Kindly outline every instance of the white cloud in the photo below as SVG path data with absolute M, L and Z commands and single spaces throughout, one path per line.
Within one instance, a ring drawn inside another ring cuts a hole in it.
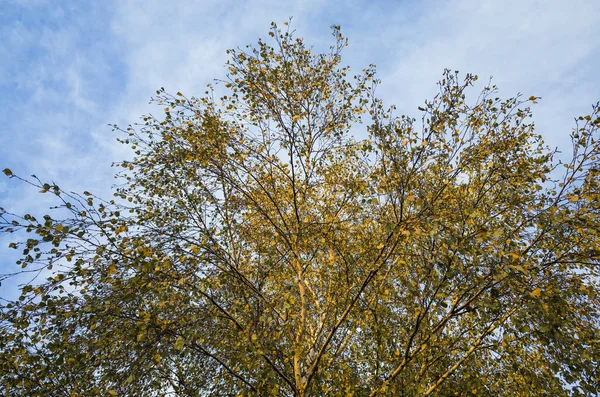
M 391 41 L 399 42 L 401 50 L 388 56 L 385 67 L 383 91 L 390 100 L 400 105 L 400 109 L 411 111 L 426 98 L 430 97 L 444 67 L 477 74 L 485 81 L 492 75 L 503 96 L 512 96 L 519 92 L 544 98 L 534 110 L 537 122 L 551 145 L 562 145 L 565 137 L 572 125 L 572 118 L 580 112 L 589 111 L 591 103 L 597 101 L 599 82 L 591 65 L 600 66 L 600 46 L 597 38 L 600 33 L 600 9 L 594 0 L 566 2 L 558 1 L 479 1 L 466 0 L 458 2 L 439 2 L 415 21 L 399 27 L 388 27 L 384 35 Z

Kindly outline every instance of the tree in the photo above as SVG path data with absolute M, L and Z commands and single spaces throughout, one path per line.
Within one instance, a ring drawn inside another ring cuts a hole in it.
M 21 179 L 55 196 L 64 217 L 46 215 L 43 220 L 1 211 L 2 232 L 30 232 L 30 238 L 10 245 L 24 252 L 18 263 L 29 271 L 49 275 L 45 281 L 25 284 L 20 299 L 2 306 L 0 341 L 0 382 L 9 395 L 47 396 L 152 395 L 203 396 L 243 395 L 280 396 L 414 396 L 441 395 L 581 396 L 598 394 L 600 355 L 599 275 L 600 255 L 600 110 L 596 104 L 591 115 L 579 118 L 572 134 L 572 161 L 562 165 L 534 131 L 529 105 L 538 98 L 498 99 L 495 86 L 486 86 L 474 102 L 466 96 L 477 77 L 445 71 L 436 96 L 422 107 L 422 123 L 385 108 L 375 94 L 377 83 L 373 64 L 351 79 L 349 69 L 340 65 L 342 48 L 348 44 L 337 26 L 333 28 L 335 43 L 328 54 L 316 54 L 289 30 L 271 26 L 271 45 L 260 39 L 256 47 L 232 50 L 225 84 L 228 94 L 216 100 L 212 87 L 200 98 L 158 91 L 154 101 L 164 107 L 164 119 L 145 116 L 140 124 L 126 128 L 122 141 L 137 153 L 133 160 L 119 163 L 121 180 L 113 200 L 105 201 L 87 192 L 79 195 L 36 179 Z

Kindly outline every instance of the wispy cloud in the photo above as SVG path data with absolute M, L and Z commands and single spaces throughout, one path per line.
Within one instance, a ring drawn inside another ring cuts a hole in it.
M 600 81 L 595 71 L 600 64 L 600 45 L 597 39 L 599 33 L 600 9 L 596 1 L 555 2 L 551 1 L 466 1 L 440 2 L 428 12 L 422 13 L 411 23 L 396 27 L 387 27 L 384 36 L 388 48 L 390 41 L 399 42 L 400 50 L 388 56 L 384 68 L 385 89 L 399 104 L 411 109 L 434 89 L 433 83 L 444 67 L 477 74 L 485 80 L 492 75 L 504 95 L 510 96 L 519 93 L 542 96 L 543 100 L 536 109 L 537 120 L 546 138 L 551 144 L 560 146 L 572 124 L 572 118 L 580 112 L 589 111 L 589 105 L 596 100 Z

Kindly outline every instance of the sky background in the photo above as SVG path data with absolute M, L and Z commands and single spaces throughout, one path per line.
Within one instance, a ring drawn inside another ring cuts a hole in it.
M 160 108 L 147 104 L 157 88 L 164 86 L 169 93 L 180 91 L 187 96 L 201 95 L 207 83 L 225 76 L 226 49 L 255 43 L 259 37 L 266 38 L 271 20 L 281 25 L 291 17 L 296 34 L 323 51 L 333 42 L 329 25 L 341 25 L 342 33 L 351 40 L 342 60 L 356 71 L 375 62 L 382 83 L 378 91 L 388 105 L 397 104 L 397 113 L 418 117 L 417 106 L 433 96 L 444 67 L 478 75 L 483 82 L 491 76 L 505 98 L 519 93 L 543 97 L 534 109 L 535 123 L 549 145 L 569 152 L 569 135 L 575 116 L 589 113 L 592 104 L 600 100 L 600 5 L 599 0 L 555 0 L 361 1 L 311 0 L 303 1 L 151 0 L 0 0 L 0 169 L 7 167 L 23 177 L 34 173 L 44 181 L 55 181 L 63 189 L 79 191 L 87 190 L 109 198 L 114 172 L 110 163 L 129 157 L 128 150 L 117 143 L 108 123 L 126 126 L 148 112 L 160 113 Z M 0 206 L 18 213 L 43 213 L 53 202 L 25 184 L 0 176 Z M 0 235 L 0 272 L 9 268 L 14 251 L 6 249 L 10 238 Z

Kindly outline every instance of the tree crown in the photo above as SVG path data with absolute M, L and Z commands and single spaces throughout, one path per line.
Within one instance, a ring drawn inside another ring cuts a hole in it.
M 445 71 L 436 96 L 421 107 L 421 122 L 385 108 L 374 92 L 378 84 L 373 64 L 351 79 L 349 68 L 341 66 L 341 52 L 346 42 L 338 27 L 333 27 L 335 42 L 328 53 L 315 53 L 289 30 L 272 25 L 269 42 L 229 51 L 228 74 L 222 82 L 229 94 L 217 99 L 212 88 L 199 98 L 157 91 L 154 101 L 164 108 L 164 117 L 144 116 L 141 123 L 122 130 L 122 142 L 134 149 L 135 159 L 119 163 L 121 182 L 108 202 L 90 193 L 75 194 L 36 179 L 26 181 L 57 197 L 66 218 L 21 216 L 0 210 L 0 232 L 27 231 L 31 237 L 10 247 L 24 250 L 19 263 L 25 270 L 50 275 L 45 281 L 23 285 L 21 299 L 3 305 L 0 320 L 0 379 L 12 395 L 280 395 L 284 396 L 335 395 L 589 395 L 598 391 L 600 346 L 598 284 L 600 212 L 599 107 L 595 104 L 592 114 L 579 118 L 572 135 L 572 161 L 559 165 L 534 129 L 529 106 L 538 97 L 500 99 L 494 86 L 487 85 L 473 102 L 466 97 L 477 76 Z M 351 135 L 357 125 L 366 125 L 362 140 Z M 22 179 L 6 169 L 6 176 Z

